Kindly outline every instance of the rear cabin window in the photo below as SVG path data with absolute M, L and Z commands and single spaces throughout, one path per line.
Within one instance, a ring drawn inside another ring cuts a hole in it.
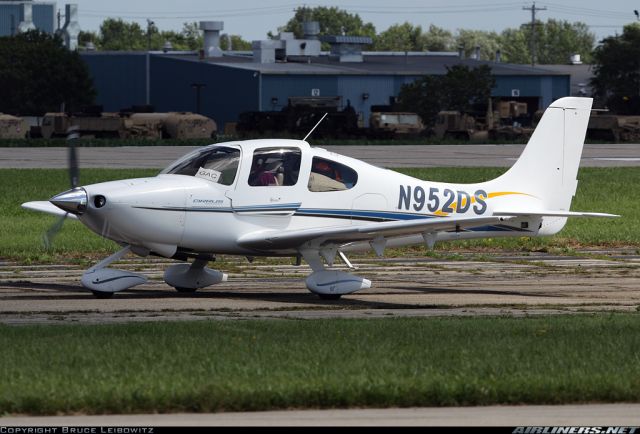
M 317 157 L 313 157 L 311 172 L 308 184 L 308 189 L 313 192 L 341 191 L 350 189 L 356 185 L 358 176 L 354 170 L 342 164 L 329 160 Z
M 248 181 L 248 185 L 257 187 L 266 186 L 292 186 L 296 184 L 298 180 L 301 160 L 301 153 L 300 149 L 294 148 L 262 148 L 256 150 L 253 155 L 252 164 Z

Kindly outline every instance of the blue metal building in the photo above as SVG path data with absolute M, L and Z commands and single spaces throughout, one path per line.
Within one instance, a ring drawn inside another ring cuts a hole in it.
M 27 3 L 32 5 L 32 21 L 36 28 L 47 33 L 52 34 L 55 30 L 56 2 L 12 1 L 0 0 L 0 36 L 11 36 L 16 34 L 20 22 L 24 21 L 24 9 L 23 5 Z
M 339 96 L 343 106 L 350 104 L 367 124 L 372 105 L 386 105 L 399 93 L 401 86 L 425 75 L 445 74 L 448 67 L 458 64 L 474 67 L 484 64 L 489 64 L 497 81 L 492 96 L 528 102 L 532 110 L 546 107 L 555 99 L 570 94 L 570 74 L 535 67 L 464 59 L 449 55 L 435 55 L 427 53 L 364 53 L 362 62 L 342 63 L 323 55 L 294 61 L 270 63 L 256 63 L 250 56 L 240 55 L 201 59 L 195 53 L 85 52 L 81 55 L 88 65 L 98 92 L 97 101 L 107 111 L 116 111 L 133 105 L 152 104 L 156 111 L 197 111 L 197 92 L 200 92 L 200 113 L 215 119 L 220 130 L 228 122 L 235 122 L 241 112 L 279 110 L 287 105 L 289 97 L 312 96 Z

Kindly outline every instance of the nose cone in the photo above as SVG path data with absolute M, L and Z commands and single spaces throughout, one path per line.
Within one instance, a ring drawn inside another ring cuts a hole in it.
M 76 187 L 76 188 L 69 190 L 52 197 L 49 201 L 54 205 L 67 212 L 77 215 L 81 215 L 86 209 L 88 200 L 86 191 L 80 187 Z

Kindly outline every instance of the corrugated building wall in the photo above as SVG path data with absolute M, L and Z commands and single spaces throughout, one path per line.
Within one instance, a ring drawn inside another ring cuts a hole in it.
M 107 53 L 89 52 L 82 52 L 81 56 L 88 66 L 97 92 L 96 103 L 102 105 L 105 111 L 116 111 L 134 105 L 143 105 L 146 101 L 146 52 L 111 52 Z
M 10 36 L 16 34 L 18 25 L 23 19 L 23 2 L 17 1 L 2 1 L 0 4 L 0 36 Z M 52 2 L 30 2 L 32 5 L 32 16 L 34 24 L 36 28 L 50 34 L 54 32 L 56 28 L 55 18 L 56 12 L 56 3 Z
M 237 121 L 239 113 L 246 111 L 254 111 L 259 109 L 259 74 L 252 71 L 238 70 L 202 61 L 155 55 L 151 55 L 151 103 L 157 111 L 185 111 L 196 112 L 196 97 L 197 89 L 191 85 L 196 84 L 205 85 L 200 87 L 200 113 L 215 120 L 219 130 L 223 129 L 225 123 Z
M 223 58 L 219 61 L 200 60 L 194 55 L 153 53 L 149 55 L 149 80 L 147 81 L 147 52 L 82 52 L 82 56 L 89 66 L 98 93 L 97 103 L 103 105 L 106 111 L 115 111 L 134 105 L 147 104 L 147 83 L 149 87 L 149 103 L 158 111 L 196 111 L 196 90 L 192 85 L 200 83 L 200 112 L 214 119 L 218 124 L 219 130 L 224 130 L 224 123 L 237 121 L 240 113 L 247 111 L 267 111 L 280 110 L 287 105 L 289 97 L 312 96 L 339 96 L 343 107 L 349 103 L 361 116 L 363 126 L 367 126 L 372 105 L 387 105 L 393 97 L 397 97 L 403 84 L 409 83 L 422 76 L 396 73 L 365 73 L 361 74 L 334 72 L 291 73 L 284 67 L 266 68 L 259 64 L 234 62 Z M 496 85 L 492 92 L 492 96 L 506 99 L 519 99 L 528 103 L 530 112 L 548 106 L 553 100 L 570 94 L 570 76 L 539 70 L 535 74 L 517 73 L 512 75 L 504 72 L 495 75 Z M 366 71 L 366 63 L 358 66 Z
M 185 111 L 196 112 L 196 90 L 192 85 L 200 83 L 200 113 L 215 120 L 220 131 L 226 122 L 235 122 L 240 112 L 258 110 L 259 100 L 259 75 L 252 71 L 238 70 L 200 61 L 160 55 L 151 53 L 149 57 L 148 82 L 149 86 L 149 103 L 157 112 L 176 111 Z M 82 52 L 81 56 L 88 66 L 97 92 L 96 103 L 102 105 L 105 111 L 117 111 L 136 105 L 147 105 L 147 52 Z

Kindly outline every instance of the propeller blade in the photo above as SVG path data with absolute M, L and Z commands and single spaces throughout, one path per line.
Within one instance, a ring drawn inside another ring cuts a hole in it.
M 68 213 L 63 214 L 46 232 L 43 237 L 44 245 L 47 250 L 51 249 L 52 245 L 53 239 L 61 229 L 66 218 Z
M 77 156 L 76 142 L 79 137 L 79 130 L 77 126 L 71 126 L 67 131 L 67 140 L 69 152 L 68 160 L 71 188 L 76 188 L 79 184 L 79 168 Z
M 71 126 L 67 131 L 68 157 L 69 172 L 71 188 L 76 188 L 79 184 L 79 168 L 77 156 L 76 142 L 80 135 L 78 126 Z M 45 247 L 47 250 L 51 249 L 54 238 L 63 226 L 65 220 L 69 213 L 65 213 L 49 228 L 43 236 L 43 240 Z

